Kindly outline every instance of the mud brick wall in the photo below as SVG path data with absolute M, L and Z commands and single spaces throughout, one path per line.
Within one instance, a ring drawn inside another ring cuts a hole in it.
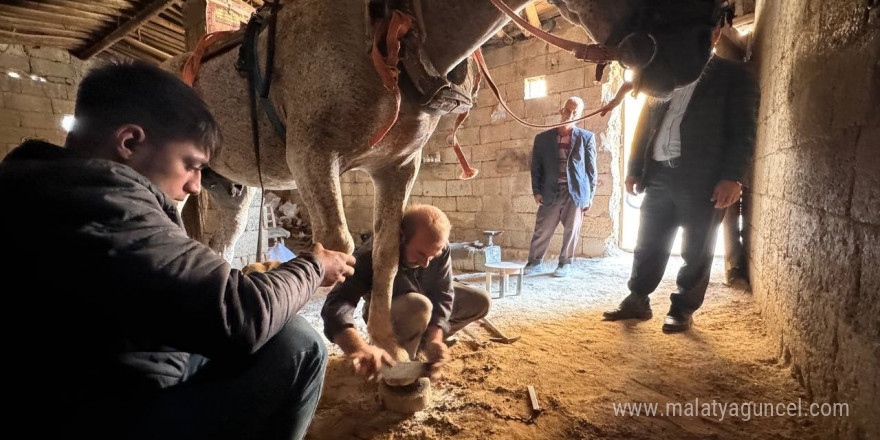
M 76 88 L 88 64 L 72 56 L 65 50 L 53 48 L 45 48 L 8 44 L 0 44 L 0 115 L 0 159 L 27 138 L 41 138 L 57 144 L 63 144 L 66 134 L 60 125 L 64 115 L 73 114 Z M 19 78 L 10 77 L 9 72 L 14 72 Z
M 807 0 L 787 1 L 765 0 L 758 3 L 754 51 L 762 90 L 756 156 L 751 188 L 753 205 L 746 220 L 750 228 L 748 257 L 753 291 L 777 345 L 776 351 L 815 402 L 848 402 L 850 417 L 818 419 L 835 425 L 838 438 L 880 438 L 880 427 L 876 420 L 880 403 L 880 222 L 880 59 L 880 15 L 863 0 Z
M 437 206 L 447 213 L 453 225 L 451 241 L 485 240 L 482 230 L 503 230 L 504 234 L 494 239 L 502 247 L 505 259 L 526 259 L 537 207 L 531 194 L 530 167 L 533 138 L 541 131 L 523 126 L 497 107 L 498 102 L 487 87 L 482 88 L 475 108 L 458 132 L 463 151 L 473 167 L 480 169 L 480 175 L 471 181 L 461 181 L 456 177 L 461 173 L 454 151 L 444 143 L 456 115 L 445 116 L 423 151 L 423 156 L 440 155 L 440 163 L 423 163 L 409 201 Z M 533 39 L 484 51 L 492 75 L 513 111 L 530 122 L 545 124 L 559 121 L 558 111 L 569 96 L 580 96 L 585 102 L 587 111 L 595 110 L 614 95 L 621 80 L 621 71 L 611 68 L 602 84 L 594 84 L 594 65 L 577 61 L 570 54 Z M 588 257 L 601 256 L 617 244 L 617 220 L 619 209 L 619 157 L 622 140 L 622 126 L 619 110 L 602 118 L 596 117 L 578 125 L 595 133 L 597 137 L 600 185 L 591 210 L 584 222 L 577 254 Z M 373 186 L 368 176 L 358 171 L 343 175 L 342 189 L 346 214 L 352 232 L 357 234 L 372 230 Z M 524 100 L 524 79 L 545 75 L 547 87 L 547 97 Z M 586 33 L 560 21 L 554 33 L 587 42 Z M 547 258 L 553 258 L 561 247 L 562 230 L 560 226 L 551 243 Z

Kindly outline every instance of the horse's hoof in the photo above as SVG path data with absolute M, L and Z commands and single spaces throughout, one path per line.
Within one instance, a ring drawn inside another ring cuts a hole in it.
M 402 414 L 412 414 L 428 407 L 431 399 L 431 381 L 427 378 L 421 378 L 416 381 L 408 385 L 402 386 L 392 386 L 387 384 L 381 380 L 379 384 L 379 396 L 384 408 Z

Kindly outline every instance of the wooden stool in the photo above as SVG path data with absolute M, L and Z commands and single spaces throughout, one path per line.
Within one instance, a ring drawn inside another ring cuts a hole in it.
M 491 263 L 485 263 L 486 277 L 486 289 L 491 295 L 492 289 L 492 274 L 497 273 L 501 275 L 500 286 L 500 295 L 496 298 L 503 298 L 509 287 L 509 276 L 513 274 L 516 278 L 516 293 L 510 296 L 521 295 L 524 264 L 501 261 L 503 262 Z

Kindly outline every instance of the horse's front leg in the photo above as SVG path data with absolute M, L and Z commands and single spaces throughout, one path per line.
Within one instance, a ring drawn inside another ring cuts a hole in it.
M 397 273 L 400 256 L 401 222 L 403 210 L 418 172 L 422 156 L 419 150 L 403 164 L 397 164 L 371 173 L 375 189 L 374 212 L 373 271 L 373 283 L 369 314 L 368 331 L 374 344 L 384 349 L 397 361 L 409 360 L 409 356 L 396 339 L 392 329 L 391 314 L 392 286 Z

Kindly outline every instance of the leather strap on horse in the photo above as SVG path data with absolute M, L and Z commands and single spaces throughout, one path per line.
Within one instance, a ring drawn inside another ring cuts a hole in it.
M 398 84 L 398 80 L 400 73 L 398 66 L 399 60 L 399 54 L 401 46 L 400 41 L 412 26 L 413 17 L 396 10 L 392 14 L 390 20 L 378 20 L 375 25 L 373 46 L 371 56 L 374 66 L 382 81 L 384 88 L 395 95 L 395 108 L 393 116 L 388 123 L 369 139 L 369 146 L 373 147 L 384 138 L 396 122 L 399 113 L 401 102 L 401 96 Z M 384 58 L 379 48 L 384 37 L 386 52 Z
M 209 47 L 218 41 L 234 33 L 234 31 L 219 31 L 204 35 L 200 38 L 194 50 L 185 63 L 182 72 L 182 80 L 188 85 L 192 87 L 198 76 L 202 60 Z
M 564 50 L 571 52 L 575 57 L 581 60 L 604 64 L 618 60 L 618 55 L 615 49 L 604 45 L 594 44 L 586 44 L 564 39 L 545 32 L 529 23 L 512 10 L 500 0 L 489 0 L 494 6 L 507 15 L 515 22 L 537 37 Z
M 269 97 L 269 93 L 274 65 L 274 52 L 276 32 L 277 9 L 281 6 L 276 6 L 277 2 L 267 2 L 263 5 L 270 7 L 270 14 L 265 18 L 259 14 L 254 14 L 248 22 L 240 49 L 236 67 L 240 74 L 248 78 L 249 89 L 254 89 L 254 94 L 257 100 L 277 135 L 286 143 L 286 127 L 277 112 L 274 105 Z M 258 36 L 268 24 L 266 56 L 266 74 L 261 73 L 258 58 Z
M 598 114 L 604 115 L 622 102 L 623 98 L 628 91 L 632 89 L 632 84 L 626 82 L 619 90 L 614 99 L 606 105 L 599 109 L 574 120 L 561 122 L 556 124 L 543 125 L 530 123 L 524 120 L 511 111 L 499 92 L 497 86 L 492 79 L 480 49 L 477 49 L 473 55 L 487 83 L 499 102 L 505 109 L 509 115 L 518 122 L 528 127 L 545 129 L 554 128 L 582 121 Z
M 258 13 L 252 16 L 246 28 L 245 39 L 241 47 L 238 67 L 247 77 L 248 83 L 249 105 L 255 159 L 261 191 L 258 229 L 257 262 L 262 261 L 263 245 L 264 198 L 264 184 L 261 166 L 259 123 L 257 104 L 258 100 L 262 102 L 264 108 L 271 121 L 274 114 L 273 125 L 278 132 L 280 120 L 274 112 L 274 108 L 268 98 L 274 64 L 274 55 L 277 15 L 279 0 L 272 2 L 267 1 L 263 5 L 271 7 L 268 23 L 266 70 L 265 76 L 260 73 L 257 50 L 257 37 L 263 27 L 263 21 Z M 285 132 L 282 125 L 279 135 L 286 140 Z

